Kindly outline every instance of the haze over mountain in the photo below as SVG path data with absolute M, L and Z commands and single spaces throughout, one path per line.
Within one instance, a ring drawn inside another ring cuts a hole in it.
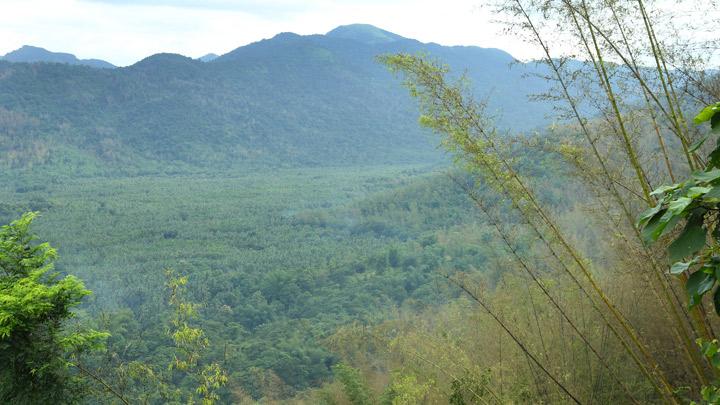
M 219 57 L 219 55 L 213 53 L 209 53 L 205 55 L 198 58 L 197 59 L 204 62 L 208 62 L 213 60 Z
M 499 126 L 524 131 L 544 124 L 551 107 L 546 104 L 526 102 L 528 95 L 547 89 L 544 80 L 525 76 L 538 68 L 530 64 L 513 64 L 514 58 L 502 50 L 473 47 L 452 47 L 421 43 L 369 25 L 340 26 L 324 35 L 299 36 L 288 32 L 245 46 L 206 62 L 174 54 L 156 54 L 126 68 L 97 69 L 69 64 L 12 63 L 0 61 L 0 153 L 2 166 L 21 167 L 47 165 L 73 171 L 123 171 L 140 172 L 193 167 L 220 168 L 266 165 L 305 166 L 432 161 L 441 158 L 433 140 L 417 124 L 417 107 L 400 86 L 400 81 L 375 61 L 376 55 L 398 52 L 425 52 L 448 64 L 457 72 L 466 71 L 478 94 L 487 96 L 490 110 L 497 113 Z M 21 61 L 17 55 L 6 60 Z M 41 60 L 26 56 L 24 61 Z
M 67 53 L 49 51 L 43 48 L 25 45 L 18 49 L 8 53 L 0 58 L 0 60 L 11 62 L 38 63 L 36 62 L 59 63 L 74 65 L 83 65 L 98 68 L 116 68 L 111 63 L 97 59 L 79 59 L 74 55 Z

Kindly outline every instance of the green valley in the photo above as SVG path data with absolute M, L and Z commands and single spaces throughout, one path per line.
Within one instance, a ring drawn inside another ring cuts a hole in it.
M 2 179 L 10 188 L 1 194 L 4 223 L 27 210 L 41 210 L 35 229 L 60 251 L 58 270 L 80 276 L 94 293 L 84 309 L 92 314 L 107 313 L 117 317 L 109 326 L 111 347 L 125 354 L 116 361 L 164 362 L 163 320 L 169 316 L 163 299 L 166 266 L 189 276 L 191 299 L 203 303 L 201 324 L 214 344 L 211 359 L 220 360 L 230 371 L 232 385 L 247 387 L 254 396 L 263 396 L 260 385 L 262 373 L 275 373 L 284 383 L 279 389 L 285 397 L 331 377 L 331 366 L 339 360 L 321 343 L 339 326 L 354 321 L 373 323 L 384 319 L 398 306 L 424 307 L 446 301 L 448 296 L 434 285 L 434 269 L 449 256 L 472 264 L 483 260 L 483 248 L 472 248 L 469 257 L 462 247 L 443 245 L 440 234 L 473 226 L 464 219 L 471 210 L 459 191 L 444 185 L 437 167 L 412 165 L 408 166 L 345 167 L 337 169 L 288 169 L 230 174 L 68 179 L 47 182 L 42 179 Z
M 470 4 L 350 0 L 337 2 L 194 0 L 32 0 L 8 2 L 0 16 L 0 46 L 8 49 L 0 65 L 0 404 L 336 405 L 629 404 L 711 405 L 720 403 L 720 81 L 716 42 L 707 29 L 718 20 L 716 8 L 705 3 L 583 0 L 482 2 L 470 12 Z M 424 43 L 368 24 L 332 25 L 362 15 L 428 39 L 506 47 L 523 60 L 497 48 Z M 67 47 L 79 56 L 21 44 L 40 38 L 48 49 Z M 278 30 L 294 26 L 302 35 Z

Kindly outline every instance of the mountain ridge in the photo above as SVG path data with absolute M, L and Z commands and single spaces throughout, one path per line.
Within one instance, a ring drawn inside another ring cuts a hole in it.
M 351 39 L 370 44 L 385 43 L 409 39 L 369 24 L 350 24 L 339 26 L 326 33 L 325 36 L 332 37 Z
M 214 170 L 254 166 L 310 166 L 438 161 L 443 159 L 430 135 L 417 124 L 417 107 L 395 77 L 376 61 L 377 55 L 397 52 L 426 53 L 450 65 L 457 72 L 467 72 L 478 94 L 490 94 L 489 111 L 497 114 L 500 127 L 525 131 L 545 124 L 544 116 L 550 112 L 548 105 L 520 103 L 532 92 L 545 91 L 547 84 L 527 74 L 535 72 L 533 65 L 518 64 L 511 69 L 512 56 L 499 50 L 474 47 L 447 47 L 392 35 L 391 40 L 375 41 L 378 32 L 367 26 L 352 26 L 332 35 L 300 35 L 287 33 L 239 47 L 207 63 L 177 54 L 161 53 L 150 56 L 130 66 L 114 69 L 88 69 L 73 65 L 0 62 L 0 166 L 22 168 L 45 166 L 65 172 L 103 173 L 121 171 L 134 173 L 210 168 Z M 12 122 L 13 126 L 3 127 L 2 122 Z
M 0 60 L 17 63 L 60 63 L 74 65 L 80 65 L 98 68 L 111 69 L 117 66 L 100 59 L 79 59 L 73 54 L 62 52 L 53 52 L 43 48 L 29 45 L 23 45 L 23 46 L 0 57 Z
M 197 58 L 197 59 L 203 62 L 209 62 L 219 57 L 220 56 L 214 53 L 209 53 Z

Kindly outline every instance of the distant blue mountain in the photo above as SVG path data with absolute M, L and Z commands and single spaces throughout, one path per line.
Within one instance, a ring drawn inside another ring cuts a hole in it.
M 98 68 L 115 68 L 115 66 L 105 61 L 97 59 L 79 59 L 75 56 L 68 53 L 52 52 L 43 48 L 26 45 L 16 50 L 8 53 L 0 58 L 2 60 L 13 62 L 35 63 L 39 62 L 54 63 L 60 63 L 74 65 L 83 65 Z
M 325 36 L 336 38 L 349 39 L 373 45 L 386 43 L 403 40 L 407 39 L 400 36 L 368 24 L 352 24 L 348 25 L 340 26 L 328 32 Z
M 466 73 L 478 97 L 485 98 L 500 127 L 517 132 L 543 126 L 552 110 L 551 104 L 527 102 L 528 95 L 548 90 L 548 84 L 535 76 L 540 72 L 534 64 L 516 63 L 512 55 L 497 49 L 426 44 L 368 25 L 341 26 L 324 35 L 300 35 L 288 33 L 243 46 L 207 62 L 175 54 L 155 54 L 129 67 L 113 69 L 88 69 L 68 64 L 0 62 L 0 122 L 13 122 L 13 128 L 0 126 L 0 168 L 5 156 L 12 156 L 14 166 L 46 164 L 80 167 L 134 168 L 143 171 L 150 167 L 227 167 L 241 165 L 334 165 L 434 161 L 443 156 L 436 148 L 436 140 L 418 125 L 418 108 L 398 79 L 376 61 L 377 55 L 397 52 L 426 53 L 450 65 L 457 74 Z M 33 147 L 35 139 L 50 147 L 47 153 L 40 154 Z
M 217 58 L 218 58 L 219 55 L 213 53 L 209 53 L 205 55 L 198 58 L 197 59 L 203 62 L 209 62 Z

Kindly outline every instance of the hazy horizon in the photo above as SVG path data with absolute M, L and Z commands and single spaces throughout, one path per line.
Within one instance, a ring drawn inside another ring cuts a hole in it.
M 302 34 L 290 31 L 281 31 L 269 36 L 238 45 L 223 52 L 213 52 L 211 51 L 200 54 L 185 54 L 177 52 L 170 52 L 163 50 L 158 50 L 150 54 L 143 56 L 136 60 L 124 65 L 113 64 L 119 67 L 125 67 L 130 66 L 140 61 L 153 55 L 165 53 L 180 54 L 180 55 L 196 59 L 212 54 L 217 56 L 221 56 L 234 50 L 251 44 L 272 38 L 283 33 L 293 33 L 299 35 L 324 35 L 336 28 L 351 25 L 371 25 L 377 28 L 405 37 L 405 36 L 378 26 L 361 22 L 339 25 L 325 32 Z M 26 46 L 40 48 L 53 53 L 68 53 L 73 55 L 82 60 L 91 59 L 100 59 L 112 63 L 112 61 L 107 59 L 98 57 L 91 55 L 79 55 L 64 49 L 53 49 L 40 45 L 32 43 L 28 43 L 20 45 L 16 48 L 5 51 L 0 51 L 0 57 L 21 49 Z M 427 43 L 436 43 L 445 46 L 478 46 L 476 45 L 468 45 L 446 44 L 439 43 L 435 41 L 420 41 Z M 493 46 L 479 46 L 477 47 L 488 49 L 498 49 L 510 53 L 513 57 L 517 56 L 504 49 Z M 407 37 L 406 38 L 415 40 L 418 38 Z
M 180 54 L 195 58 L 211 53 L 220 55 L 247 44 L 271 37 L 281 32 L 293 32 L 301 35 L 323 34 L 338 26 L 359 23 L 370 24 L 405 37 L 445 45 L 460 45 L 502 49 L 521 59 L 537 57 L 537 50 L 516 38 L 502 34 L 500 25 L 493 23 L 492 11 L 475 0 L 458 0 L 440 4 L 429 1 L 396 0 L 387 2 L 372 0 L 313 1 L 281 0 L 260 1 L 252 0 L 217 0 L 205 1 L 183 0 L 28 0 L 6 0 L 0 20 L 0 56 L 26 45 L 41 47 L 51 51 L 71 53 L 81 59 L 101 59 L 119 66 L 127 66 L 153 54 L 164 52 Z

